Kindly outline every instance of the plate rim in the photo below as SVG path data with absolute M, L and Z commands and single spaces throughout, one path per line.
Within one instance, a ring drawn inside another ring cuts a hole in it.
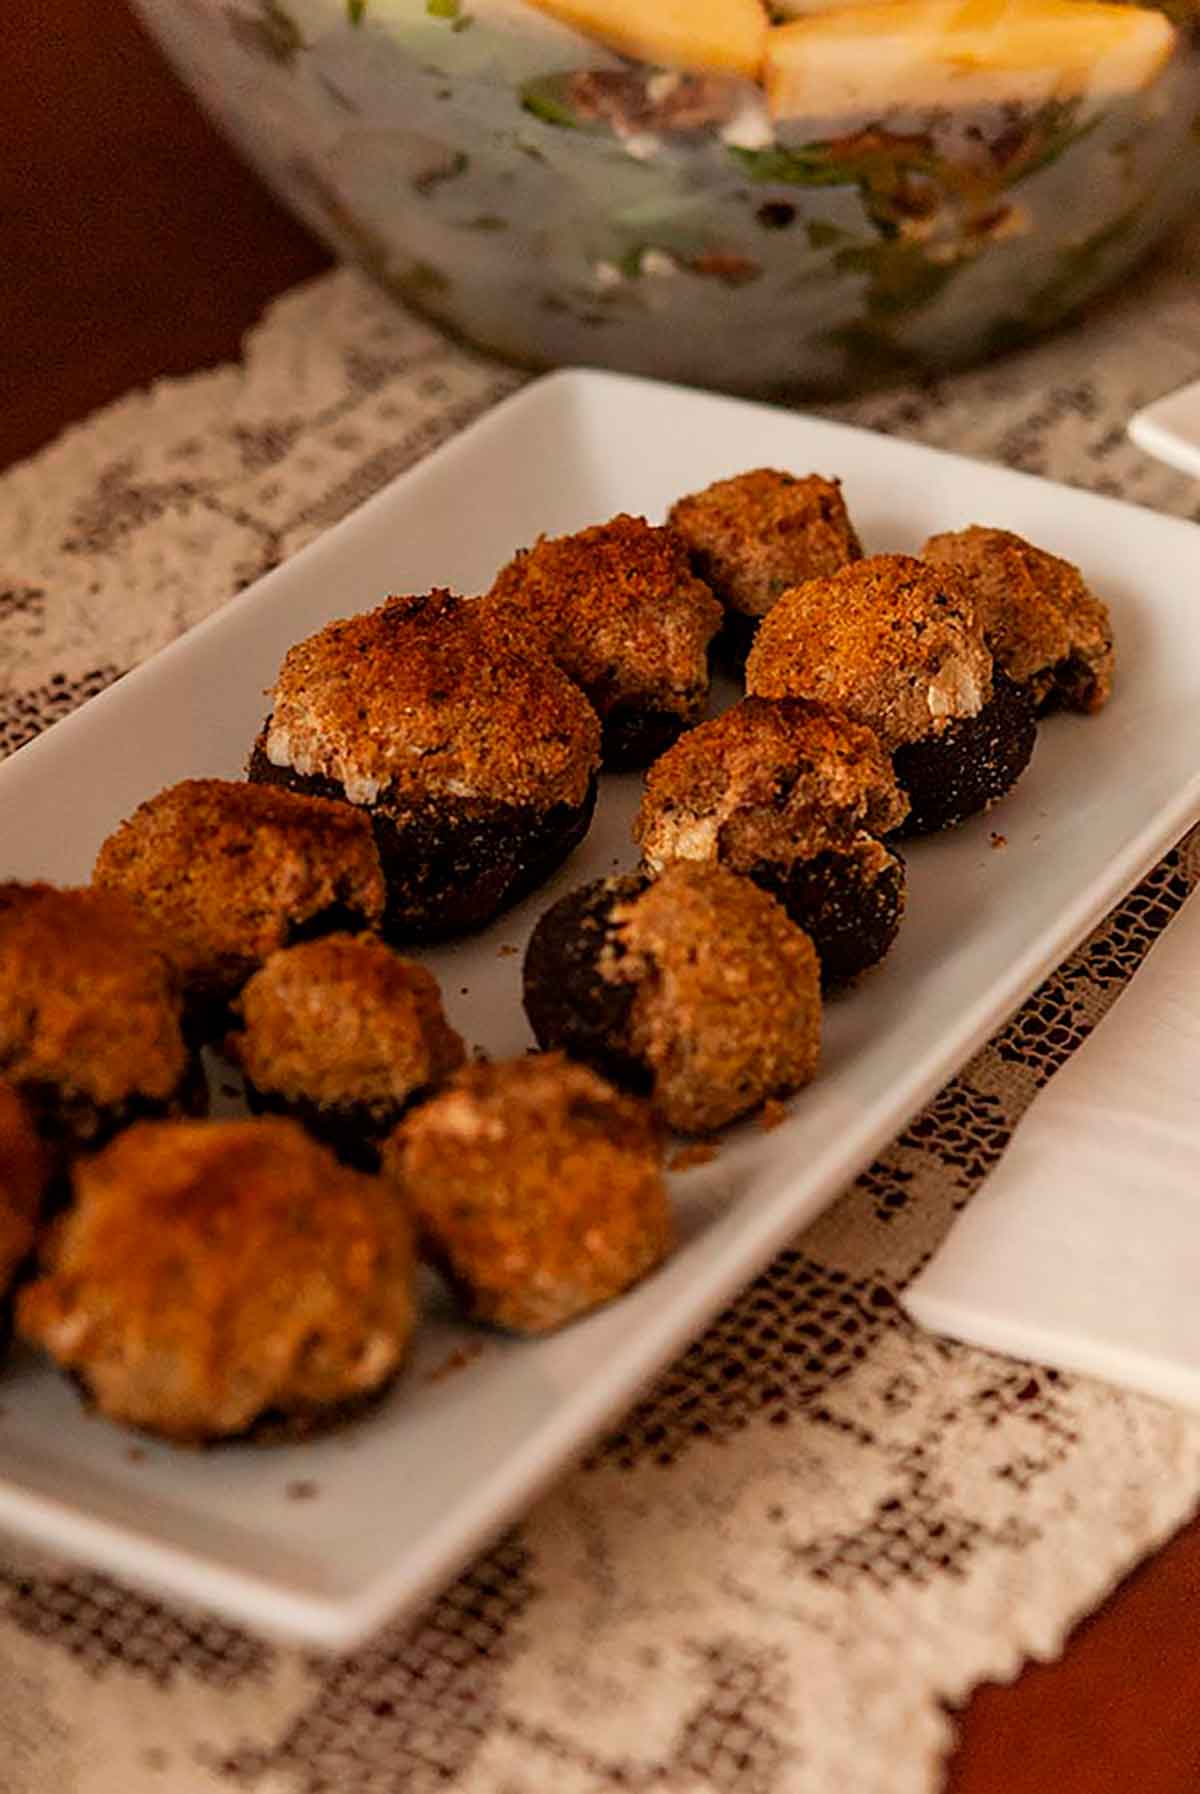
M 1139 449 L 1178 471 L 1200 479 L 1200 378 L 1165 393 L 1133 414 L 1127 425 L 1127 435 Z M 1172 420 L 1181 405 L 1189 408 L 1196 427 L 1185 435 Z

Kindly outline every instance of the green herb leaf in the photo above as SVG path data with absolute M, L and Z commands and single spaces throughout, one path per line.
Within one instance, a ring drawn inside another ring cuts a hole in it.
M 833 248 L 846 244 L 850 239 L 850 233 L 843 228 L 823 219 L 813 219 L 806 222 L 805 229 L 810 247 L 817 250 Z
M 876 382 L 892 381 L 913 376 L 920 371 L 919 358 L 892 337 L 884 325 L 864 320 L 828 331 L 826 339 L 831 346 L 842 351 L 859 375 Z
M 460 10 L 459 0 L 426 0 L 425 10 L 430 16 L 453 20 L 458 18 Z
M 763 183 L 816 186 L 853 184 L 855 177 L 853 170 L 833 167 L 827 146 L 811 145 L 792 150 L 776 146 L 763 149 L 749 149 L 730 145 L 729 153 L 754 181 Z
M 1110 279 L 1112 264 L 1127 258 L 1126 241 L 1136 233 L 1142 221 L 1144 201 L 1137 201 L 1124 212 L 1090 235 L 1060 252 L 1052 278 L 1040 288 L 1026 307 L 1026 318 L 1032 329 L 1042 330 L 1068 316 L 1083 304 Z
M 561 128 L 577 129 L 579 121 L 564 94 L 561 80 L 553 75 L 530 79 L 519 91 L 522 108 L 544 123 Z
M 835 256 L 835 265 L 841 270 L 866 274 L 870 282 L 866 297 L 868 315 L 875 318 L 887 318 L 922 308 L 939 296 L 962 264 L 957 260 L 944 263 L 932 261 L 921 244 L 901 239 L 842 248 Z

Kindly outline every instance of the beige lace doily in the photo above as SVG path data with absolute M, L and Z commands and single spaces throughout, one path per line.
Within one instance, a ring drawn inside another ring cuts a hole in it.
M 1059 1649 L 1070 1625 L 1190 1513 L 1200 1492 L 1200 1421 L 1088 1381 L 1001 1360 L 917 1334 L 895 1296 L 997 1158 L 1029 1097 L 1094 1024 L 1200 874 L 1200 846 L 1183 843 L 840 1200 L 660 1381 L 650 1396 L 496 1548 L 414 1622 L 399 1623 L 336 1663 L 274 1646 L 8 1544 L 0 1553 L 0 1791 L 4 1794 L 432 1794 L 602 1794 L 614 1788 L 669 1794 L 930 1794 L 951 1736 L 942 1703 Z M 283 298 L 249 339 L 244 363 L 127 397 L 0 481 L 0 744 L 12 748 L 212 610 L 515 385 L 520 377 L 466 355 L 343 270 Z M 1122 427 L 1135 405 L 1200 371 L 1200 235 L 1195 234 L 1077 331 L 983 372 L 839 406 L 837 415 L 1200 517 L 1196 488 L 1128 447 Z

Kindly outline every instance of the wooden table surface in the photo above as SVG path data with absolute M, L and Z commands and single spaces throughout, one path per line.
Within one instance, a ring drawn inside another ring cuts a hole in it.
M 186 372 L 235 357 L 241 334 L 271 296 L 328 265 L 328 257 L 278 207 L 211 130 L 118 0 L 49 0 L 49 6 L 8 8 L 0 37 L 5 99 L 0 110 L 0 468 L 32 451 L 96 406 L 160 374 Z M 955 1794 L 1200 1794 L 1200 1522 L 1193 1522 L 1076 1631 L 1061 1663 L 1027 1669 L 1012 1686 L 981 1687 L 956 1719 L 960 1739 L 946 1787 Z

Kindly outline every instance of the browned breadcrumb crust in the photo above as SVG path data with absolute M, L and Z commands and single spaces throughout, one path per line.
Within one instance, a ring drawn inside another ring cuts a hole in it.
M 384 1164 L 412 1209 L 434 1257 L 443 1265 L 473 1316 L 513 1332 L 543 1333 L 620 1294 L 653 1268 L 669 1250 L 673 1232 L 657 1129 L 644 1103 L 619 1093 L 592 1071 L 551 1052 L 508 1062 L 469 1066 L 400 1125 L 384 1148 Z
M 5 1295 L 12 1277 L 32 1247 L 42 1197 L 50 1172 L 49 1156 L 35 1129 L 30 1114 L 14 1087 L 0 1080 L 0 1299 Z
M 609 521 L 561 538 L 540 537 L 532 548 L 520 551 L 498 575 L 483 603 L 522 639 L 540 641 L 560 666 L 581 685 L 603 719 L 619 702 L 640 701 L 690 720 L 702 713 L 708 690 L 707 648 L 720 623 L 723 610 L 706 585 L 693 574 L 685 546 L 672 530 L 651 526 L 645 518 L 621 514 Z
M 0 1074 L 18 1085 L 46 1084 L 83 1095 L 98 1105 L 115 1105 L 134 1095 L 164 1101 L 173 1095 L 185 1074 L 187 1056 L 180 1028 L 181 1001 L 177 973 L 160 935 L 148 925 L 132 902 L 119 892 L 10 883 L 0 886 Z
M 743 873 L 764 860 L 783 866 L 848 846 L 861 831 L 882 835 L 900 825 L 908 811 L 908 800 L 895 781 L 891 762 L 872 730 L 825 706 L 800 700 L 772 701 L 752 696 L 685 734 L 649 770 L 634 833 L 649 869 L 656 872 L 675 860 L 717 861 Z
M 839 482 L 814 474 L 801 478 L 775 469 L 762 468 L 717 482 L 674 503 L 667 519 L 687 543 L 695 568 L 729 608 L 753 617 L 765 616 L 782 592 L 806 579 L 829 575 L 862 555 L 861 545 L 846 509 Z
M 276 683 L 265 751 L 272 764 L 339 783 L 351 802 L 403 806 L 443 795 L 541 807 L 582 804 L 599 761 L 600 722 L 580 690 L 549 657 L 509 638 L 476 604 L 438 590 L 426 596 L 395 596 L 369 613 L 334 622 L 288 651 Z
M 811 580 L 786 592 L 761 624 L 746 666 L 747 692 L 767 698 L 805 697 L 825 702 L 873 728 L 887 750 L 943 732 L 954 719 L 976 715 L 992 694 L 992 663 L 968 588 L 956 569 L 931 565 L 907 555 L 879 555 L 858 561 L 827 578 Z
M 717 1160 L 719 1149 L 715 1143 L 704 1141 L 694 1141 L 677 1148 L 668 1161 L 668 1169 L 675 1173 L 681 1173 L 691 1169 L 699 1168 Z
M 18 1330 L 78 1377 L 109 1418 L 188 1443 L 241 1434 L 265 1414 L 312 1415 L 379 1388 L 397 1369 L 414 1326 L 414 1255 L 409 1218 L 383 1182 L 346 1169 L 290 1120 L 265 1119 L 202 1123 L 139 1123 L 75 1171 L 75 1205 L 58 1224 L 48 1248 L 45 1273 L 18 1297 Z
M 633 983 L 636 992 L 630 1018 L 631 1045 L 653 1075 L 652 1104 L 670 1127 L 689 1134 L 713 1132 L 773 1095 L 785 1095 L 812 1080 L 818 1064 L 821 1015 L 819 963 L 810 938 L 789 919 L 781 905 L 751 882 L 722 867 L 679 861 L 669 866 L 642 894 L 612 909 L 614 945 L 601 955 L 600 973 L 614 983 Z
M 860 830 L 842 846 L 835 850 L 845 855 L 849 865 L 853 867 L 861 886 L 869 887 L 883 874 L 896 865 L 896 856 L 875 834 Z M 905 901 L 902 895 L 901 908 Z
M 485 1352 L 485 1346 L 483 1340 L 472 1340 L 454 1348 L 441 1361 L 426 1372 L 423 1379 L 427 1383 L 437 1383 L 468 1368 Z
M 332 909 L 356 913 L 366 925 L 378 925 L 386 902 L 383 877 L 369 818 L 337 801 L 307 797 L 265 785 L 209 778 L 183 780 L 144 802 L 101 846 L 93 874 L 94 885 L 121 890 L 169 934 L 172 952 L 190 986 L 231 992 L 273 951 L 285 945 L 298 927 Z
M 240 1065 L 255 1086 L 289 1099 L 307 1098 L 319 1104 L 402 1104 L 417 1091 L 438 1082 L 463 1063 L 467 1052 L 462 1038 L 445 1020 L 438 983 L 428 968 L 401 957 L 372 936 L 332 935 L 275 952 L 249 981 L 234 1006 L 245 1026 L 232 1040 Z
M 997 664 L 1016 682 L 1029 683 L 1039 706 L 1057 693 L 1061 678 L 1065 700 L 1074 708 L 1095 713 L 1111 696 L 1114 665 L 1113 633 L 1107 606 L 1091 592 L 1076 566 L 1006 530 L 974 525 L 962 530 L 934 535 L 926 542 L 921 555 L 934 565 L 953 565 L 966 581 Z

